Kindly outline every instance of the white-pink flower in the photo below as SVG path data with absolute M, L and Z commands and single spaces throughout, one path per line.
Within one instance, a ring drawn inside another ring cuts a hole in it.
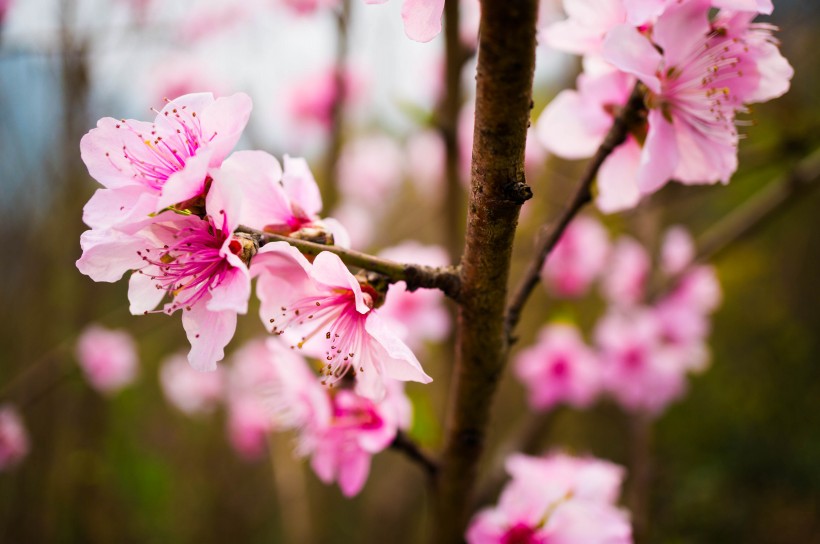
M 190 209 L 199 212 L 208 191 L 209 169 L 218 166 L 236 144 L 247 122 L 251 107 L 250 97 L 242 93 L 215 100 L 211 93 L 188 94 L 169 101 L 157 115 L 153 123 L 122 119 L 104 118 L 80 140 L 81 155 L 91 175 L 105 187 L 96 192 L 85 206 L 83 218 L 86 224 L 94 229 L 115 228 L 133 233 L 150 221 L 150 215 L 172 206 L 182 210 Z
M 427 42 L 431 40 L 440 33 L 442 27 L 441 22 L 444 5 L 445 0 L 404 0 L 402 7 L 402 16 L 405 32 L 409 39 L 420 42 Z M 388 0 L 363 0 L 368 4 L 382 4 Z
M 0 472 L 8 470 L 16 466 L 28 455 L 29 449 L 29 438 L 20 416 L 16 409 L 9 405 L 0 406 Z
M 547 410 L 558 404 L 563 403 L 580 408 L 587 407 L 596 399 L 601 387 L 602 369 L 593 351 L 587 347 L 574 325 L 555 323 L 542 328 L 536 344 L 518 354 L 514 363 L 515 374 L 527 389 L 529 405 L 536 410 Z
M 686 389 L 686 373 L 689 368 L 683 352 L 667 344 L 663 336 L 663 329 L 657 315 L 647 309 L 641 308 L 627 312 L 615 310 L 609 312 L 596 324 L 595 337 L 603 366 L 605 388 L 626 410 L 643 412 L 657 416 L 673 401 L 681 397 Z
M 114 394 L 133 382 L 138 372 L 139 361 L 135 343 L 131 335 L 122 330 L 111 330 L 95 325 L 91 325 L 84 330 L 78 339 L 76 350 L 77 359 L 89 384 L 95 389 L 106 394 Z
M 673 178 L 685 184 L 727 182 L 737 167 L 738 134 L 735 126 L 735 114 L 745 111 L 744 104 L 773 98 L 786 90 L 792 73 L 786 62 L 773 46 L 772 27 L 751 24 L 751 17 L 735 18 L 720 16 L 712 23 L 709 19 L 710 3 L 705 0 L 692 0 L 667 7 L 652 27 L 651 38 L 634 26 L 622 25 L 614 28 L 608 33 L 603 45 L 603 57 L 620 70 L 635 76 L 647 87 L 648 130 L 642 151 L 636 182 L 641 194 L 651 194 Z M 769 72 L 777 72 L 774 78 L 764 76 Z M 764 83 L 767 91 L 760 92 Z
M 361 101 L 365 93 L 366 88 L 365 79 L 362 74 L 348 67 L 339 74 L 339 70 L 335 67 L 331 66 L 316 72 L 309 73 L 290 82 L 284 92 L 283 97 L 288 113 L 299 123 L 308 123 L 317 125 L 326 131 L 331 129 L 333 121 L 333 110 L 337 107 L 347 108 Z
M 611 463 L 590 458 L 573 458 L 559 453 L 540 459 L 517 454 L 508 458 L 506 465 L 512 479 L 503 491 L 497 506 L 485 509 L 476 514 L 467 530 L 466 539 L 469 544 L 505 544 L 516 543 L 541 544 L 628 544 L 633 541 L 627 514 L 615 506 L 623 476 L 623 469 Z
M 607 265 L 607 273 L 603 275 L 601 287 L 605 298 L 610 302 L 617 305 L 628 306 L 640 303 L 643 299 L 652 264 L 649 254 L 641 244 L 629 236 L 622 236 L 614 243 Z
M 400 148 L 394 139 L 380 134 L 356 139 L 346 145 L 342 150 L 337 167 L 339 190 L 345 199 L 379 210 L 396 192 L 402 181 L 403 169 L 403 157 Z
M 83 254 L 77 262 L 78 269 L 96 281 L 117 281 L 127 270 L 133 270 L 129 283 L 130 310 L 134 315 L 152 312 L 167 295 L 171 298 L 161 310 L 169 314 L 182 309 L 182 322 L 192 347 L 188 358 L 194 368 L 201 370 L 213 370 L 224 355 L 224 348 L 235 332 L 237 313 L 246 313 L 250 292 L 250 278 L 247 263 L 255 250 L 254 243 L 246 237 L 234 235 L 239 204 L 232 188 L 215 182 L 208 194 L 205 205 L 207 215 L 202 219 L 193 215 L 179 215 L 167 212 L 153 218 L 151 223 L 131 235 L 111 229 L 86 231 L 81 238 Z
M 586 215 L 575 218 L 569 225 L 544 264 L 541 274 L 542 280 L 550 292 L 563 297 L 577 297 L 585 294 L 589 287 L 597 278 L 606 264 L 610 248 L 608 232 L 596 219 Z
M 310 355 L 320 357 L 323 362 L 323 372 L 326 384 L 334 384 L 350 372 L 355 375 L 358 394 L 376 399 L 382 398 L 385 392 L 384 382 L 388 378 L 403 381 L 416 381 L 427 384 L 432 380 L 423 370 L 415 355 L 387 325 L 374 308 L 379 296 L 370 286 L 361 284 L 348 270 L 337 255 L 327 252 L 320 253 L 311 265 L 299 252 L 287 254 L 267 249 L 270 244 L 263 247 L 254 260 L 251 274 L 258 276 L 257 295 L 261 302 L 260 315 L 264 324 L 275 333 L 287 333 L 287 339 Z
M 369 473 L 371 456 L 389 447 L 399 430 L 410 426 L 411 406 L 403 391 L 402 383 L 391 381 L 386 384 L 387 394 L 381 401 L 377 402 L 348 390 L 341 390 L 332 395 L 332 418 L 325 428 L 306 429 L 300 438 L 303 451 L 311 453 L 311 466 L 319 478 L 326 483 L 337 482 L 343 494 L 348 497 L 356 495 L 363 487 Z
M 165 397 L 171 405 L 187 415 L 195 415 L 212 413 L 222 399 L 224 386 L 224 375 L 222 369 L 218 368 L 213 372 L 203 372 L 193 369 L 183 355 L 174 355 L 163 361 L 159 371 L 159 382 Z

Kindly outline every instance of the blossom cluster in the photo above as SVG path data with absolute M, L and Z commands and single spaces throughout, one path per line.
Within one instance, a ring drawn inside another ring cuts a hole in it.
M 546 457 L 531 457 L 516 453 L 507 459 L 506 468 L 512 479 L 503 490 L 497 506 L 485 509 L 477 513 L 471 522 L 465 537 L 469 544 L 529 543 L 604 544 L 626 544 L 632 542 L 632 534 L 627 513 L 615 506 L 624 474 L 622 468 L 609 462 L 591 458 L 577 458 L 562 454 L 553 454 Z
M 329 386 L 351 375 L 358 392 L 377 400 L 385 394 L 385 378 L 430 382 L 415 355 L 377 313 L 386 295 L 370 285 L 363 276 L 353 276 L 337 255 L 323 251 L 311 261 L 286 242 L 261 243 L 261 237 L 238 231 L 240 227 L 324 243 L 347 245 L 347 234 L 337 221 L 319 218 L 323 201 L 305 159 L 284 156 L 284 169 L 276 158 L 262 151 L 232 151 L 250 115 L 250 99 L 241 93 L 220 99 L 204 92 L 169 100 L 152 123 L 133 120 L 105 118 L 81 140 L 82 157 L 93 177 L 102 184 L 84 208 L 84 220 L 90 228 L 81 238 L 83 253 L 76 266 L 95 281 L 116 281 L 130 271 L 128 295 L 132 314 L 179 313 L 191 347 L 188 360 L 198 370 L 214 370 L 236 329 L 237 315 L 247 313 L 252 278 L 256 278 L 262 320 L 272 333 L 282 335 L 289 344 L 324 360 L 323 381 Z
M 547 289 L 557 296 L 580 298 L 598 280 L 600 295 L 609 307 L 594 327 L 592 345 L 588 347 L 575 324 L 560 322 L 548 324 L 541 331 L 535 345 L 520 352 L 515 363 L 516 374 L 528 389 L 530 406 L 537 410 L 546 410 L 563 403 L 580 408 L 589 407 L 601 394 L 609 394 L 627 410 L 657 415 L 685 392 L 687 373 L 701 371 L 708 363 L 709 314 L 720 304 L 720 289 L 713 267 L 694 264 L 694 243 L 683 227 L 671 227 L 665 235 L 660 252 L 657 278 L 672 286 L 668 292 L 651 296 L 652 260 L 644 247 L 634 239 L 623 235 L 612 244 L 604 227 L 592 217 L 581 216 L 571 224 L 544 265 L 542 279 Z
M 599 171 L 597 183 L 597 206 L 606 213 L 634 207 L 642 197 L 655 192 L 672 179 L 685 184 L 727 183 L 737 167 L 737 148 L 741 135 L 736 128 L 750 123 L 738 117 L 748 112 L 747 105 L 773 99 L 787 92 L 794 70 L 780 53 L 770 24 L 753 21 L 758 14 L 771 14 L 773 7 L 769 0 L 564 0 L 564 8 L 569 18 L 544 28 L 545 43 L 556 49 L 584 56 L 584 71 L 578 78 L 577 89 L 559 92 L 538 120 L 537 131 L 543 145 L 557 155 L 571 159 L 590 157 L 603 141 L 617 114 L 625 107 L 635 85 L 643 96 L 644 119 L 632 125 L 625 141 L 606 160 Z

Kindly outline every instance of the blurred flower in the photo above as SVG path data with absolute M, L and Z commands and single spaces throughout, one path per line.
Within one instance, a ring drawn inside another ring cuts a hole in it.
M 169 101 L 152 123 L 131 120 L 101 119 L 95 128 L 83 137 L 80 144 L 82 157 L 91 175 L 105 187 L 95 193 L 84 208 L 83 222 L 94 229 L 115 228 L 133 233 L 151 221 L 150 215 L 172 206 L 179 210 L 193 210 L 198 213 L 209 186 L 209 169 L 218 166 L 237 142 L 247 122 L 251 107 L 250 97 L 241 93 L 215 100 L 209 92 L 179 97 Z
M 595 219 L 589 216 L 579 216 L 571 222 L 548 257 L 541 272 L 542 280 L 549 291 L 562 297 L 577 297 L 583 295 L 602 272 L 606 264 L 610 249 L 607 230 Z
M 615 506 L 624 471 L 612 463 L 591 458 L 574 458 L 561 454 L 555 454 L 545 458 L 537 458 L 516 454 L 509 457 L 506 465 L 512 479 L 504 489 L 496 507 L 484 509 L 475 515 L 466 533 L 466 539 L 469 544 L 553 543 L 568 544 L 627 544 L 633 542 L 627 514 Z
M 651 269 L 651 259 L 642 245 L 632 238 L 622 235 L 613 246 L 606 268 L 608 272 L 602 276 L 602 290 L 605 297 L 608 301 L 616 305 L 627 306 L 635 305 L 642 301 Z
M 78 339 L 76 350 L 76 355 L 88 383 L 95 389 L 104 394 L 114 394 L 133 382 L 137 375 L 139 362 L 135 343 L 130 334 L 121 330 L 111 330 L 95 325 L 90 325 L 84 330 Z
M 438 202 L 444 193 L 445 185 L 445 173 L 446 151 L 444 142 L 439 133 L 432 130 L 426 130 L 415 134 L 408 139 L 405 150 L 406 154 L 405 160 L 409 179 L 416 187 L 420 195 L 434 202 Z
M 695 255 L 695 248 L 694 241 L 688 231 L 684 228 L 680 226 L 673 226 L 666 231 L 661 247 L 660 266 L 663 273 L 670 276 L 681 273 L 692 261 Z
M 385 393 L 384 381 L 388 378 L 428 383 L 432 380 L 423 370 L 415 355 L 389 327 L 374 308 L 380 296 L 368 284 L 362 284 L 348 270 L 337 255 L 322 251 L 310 264 L 300 253 L 293 254 L 289 271 L 281 254 L 269 256 L 266 244 L 257 256 L 253 265 L 253 274 L 259 278 L 257 282 L 257 295 L 261 302 L 260 315 L 263 321 L 274 333 L 287 334 L 286 339 L 310 355 L 322 358 L 324 365 L 322 370 L 325 384 L 334 384 L 351 372 L 355 375 L 358 394 L 379 400 Z
M 319 9 L 329 9 L 334 8 L 339 4 L 339 0 L 277 0 L 277 2 L 283 4 L 295 12 L 300 15 L 308 15 L 313 13 Z
M 413 349 L 418 349 L 427 341 L 440 341 L 447 337 L 451 327 L 450 315 L 444 305 L 444 296 L 442 292 L 434 289 L 420 289 L 408 292 L 405 281 L 390 284 L 384 303 L 378 311 L 396 334 Z M 446 250 L 439 246 L 426 246 L 413 241 L 406 241 L 399 245 L 384 249 L 379 253 L 380 257 L 394 261 L 433 266 L 447 266 L 449 258 Z
M 208 5 L 192 11 L 189 17 L 184 18 L 182 27 L 178 30 L 178 34 L 185 42 L 195 42 L 207 38 L 211 39 L 217 34 L 234 28 L 250 19 L 253 13 L 251 7 L 253 3 L 236 3 L 228 1 L 224 2 L 212 2 Z
M 373 135 L 359 138 L 348 143 L 342 150 L 337 169 L 339 190 L 345 199 L 366 205 L 376 210 L 384 207 L 385 202 L 395 194 L 402 181 L 403 161 L 401 150 L 395 140 L 383 135 Z
M 232 90 L 223 77 L 219 77 L 213 70 L 211 66 L 204 63 L 196 56 L 188 52 L 176 52 L 176 53 L 163 56 L 160 61 L 152 67 L 147 78 L 148 89 L 154 101 L 162 101 L 169 97 L 181 97 L 185 95 L 200 93 L 206 90 L 210 91 L 217 97 L 229 95 Z
M 333 119 L 333 109 L 338 105 L 340 94 L 344 102 L 338 106 L 347 108 L 363 99 L 366 88 L 364 77 L 357 71 L 347 67 L 341 74 L 341 83 L 343 87 L 340 93 L 338 71 L 336 67 L 330 66 L 318 72 L 311 73 L 291 81 L 285 92 L 284 98 L 288 110 L 295 120 L 300 123 L 313 123 L 327 131 L 331 130 Z
M 192 415 L 211 413 L 216 407 L 222 398 L 224 385 L 224 377 L 222 369 L 218 368 L 213 372 L 204 372 L 192 369 L 184 356 L 175 355 L 166 359 L 161 365 L 159 375 L 161 388 L 168 402 L 185 414 Z
M 0 471 L 6 471 L 14 467 L 22 461 L 27 455 L 29 451 L 29 442 L 28 435 L 21 419 L 16 409 L 8 405 L 3 405 L 0 409 Z
M 444 7 L 444 0 L 404 0 L 402 7 L 402 16 L 405 32 L 409 39 L 420 42 L 428 42 L 440 33 L 442 28 L 441 24 L 442 14 Z M 388 0 L 364 0 L 366 4 L 381 4 Z
M 545 326 L 541 329 L 536 345 L 522 351 L 517 355 L 514 365 L 515 374 L 527 389 L 529 405 L 535 410 L 548 410 L 557 404 L 565 403 L 578 408 L 588 407 L 596 398 L 601 388 L 601 367 L 593 351 L 585 345 L 577 328 L 573 325 L 557 323 Z
M 350 497 L 358 494 L 366 481 L 369 472 L 371 456 L 389 447 L 399 429 L 409 428 L 412 408 L 403 391 L 402 384 L 390 380 L 386 384 L 387 395 L 380 401 L 375 402 L 369 398 L 360 396 L 349 390 L 341 390 L 332 395 L 332 417 L 327 427 L 308 428 L 301 437 L 303 452 L 311 454 L 311 466 L 319 478 L 326 484 L 336 481 L 345 496 Z
M 596 325 L 595 338 L 603 368 L 605 389 L 627 410 L 644 412 L 657 416 L 673 401 L 681 397 L 686 387 L 685 375 L 689 367 L 685 358 L 686 353 L 667 345 L 664 341 L 661 325 L 656 315 L 647 309 L 642 308 L 626 312 L 611 309 Z

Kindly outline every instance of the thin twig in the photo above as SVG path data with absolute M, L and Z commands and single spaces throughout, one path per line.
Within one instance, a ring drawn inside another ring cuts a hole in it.
M 752 234 L 787 209 L 788 205 L 797 201 L 797 197 L 820 186 L 820 149 L 817 149 L 798 163 L 793 169 L 768 185 L 720 220 L 699 237 L 696 246 L 696 254 L 691 265 L 675 276 L 663 278 L 650 287 L 646 300 L 653 301 L 672 290 L 693 267 L 710 261 L 731 247 L 736 242 Z
M 372 271 L 385 276 L 389 282 L 394 283 L 400 281 L 406 282 L 408 290 L 412 291 L 419 288 L 438 289 L 454 300 L 458 299 L 460 284 L 458 268 L 453 266 L 437 267 L 423 265 L 399 263 L 353 250 L 333 245 L 326 245 L 262 231 L 241 225 L 236 230 L 253 236 L 258 240 L 260 247 L 270 242 L 282 241 L 290 244 L 306 255 L 315 256 L 324 251 L 328 251 L 337 255 L 348 265 Z
M 435 477 L 438 471 L 438 464 L 435 460 L 422 450 L 420 446 L 402 431 L 398 431 L 396 436 L 390 445 L 391 449 L 399 451 L 403 453 L 410 459 L 420 465 L 431 478 Z
M 514 330 L 519 321 L 522 310 L 534 288 L 538 283 L 541 269 L 548 256 L 559 240 L 566 228 L 583 206 L 591 200 L 591 186 L 603 162 L 626 138 L 630 129 L 640 121 L 644 108 L 644 92 L 641 85 L 637 84 L 625 106 L 616 118 L 609 132 L 588 165 L 569 203 L 558 218 L 540 229 L 538 245 L 525 273 L 511 298 L 506 311 L 504 328 L 507 345 L 514 343 Z

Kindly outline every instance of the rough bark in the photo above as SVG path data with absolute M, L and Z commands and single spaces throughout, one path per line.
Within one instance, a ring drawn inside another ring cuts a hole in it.
M 483 0 L 478 56 L 476 112 L 470 193 L 464 254 L 461 261 L 461 285 L 455 365 L 446 428 L 445 447 L 436 484 L 435 540 L 441 543 L 462 541 L 485 435 L 492 401 L 504 364 L 503 316 L 512 247 L 520 207 L 532 194 L 524 179 L 524 151 L 530 118 L 532 85 L 535 57 L 537 0 L 528 0 L 512 3 L 502 0 Z

